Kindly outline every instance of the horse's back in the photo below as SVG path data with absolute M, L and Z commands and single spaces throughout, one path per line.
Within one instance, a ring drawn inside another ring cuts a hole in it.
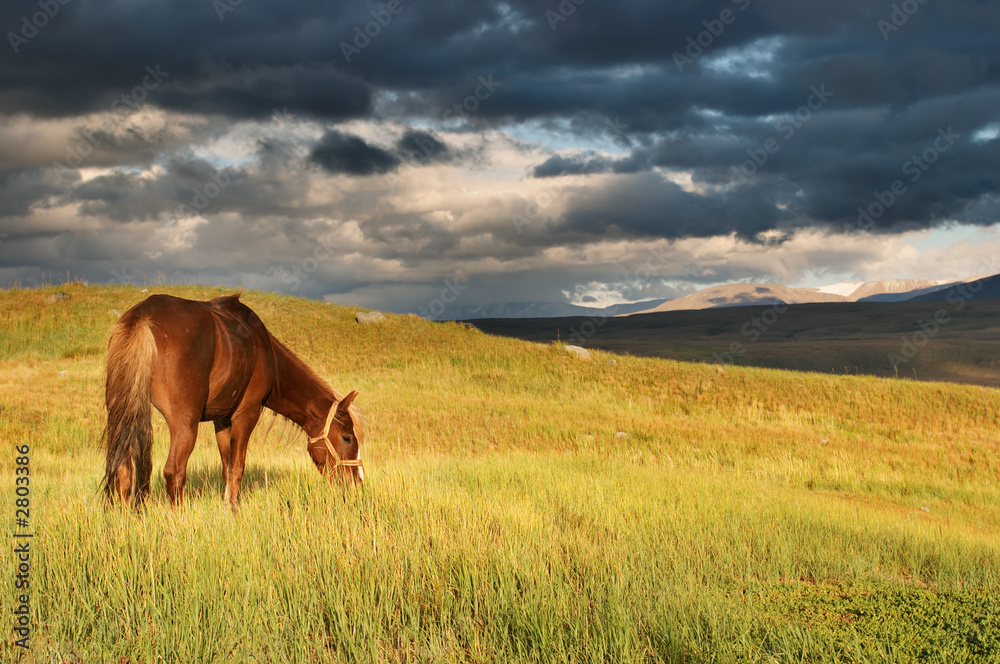
M 193 301 L 164 294 L 153 294 L 130 309 L 119 319 L 118 326 L 132 326 L 143 320 L 148 321 L 156 339 L 159 352 L 167 350 L 164 346 L 168 346 L 195 341 L 210 333 L 214 326 L 211 313 L 204 302 Z
M 155 330 L 161 328 L 169 329 L 169 337 L 179 339 L 205 333 L 210 326 L 214 327 L 214 317 L 220 316 L 245 325 L 252 324 L 257 318 L 248 307 L 239 301 L 239 294 L 223 296 L 206 301 L 190 300 L 166 294 L 154 294 L 134 306 L 121 317 L 119 324 L 132 324 L 141 319 L 148 319 Z
M 160 323 L 172 315 L 180 315 L 187 317 L 194 315 L 199 311 L 207 311 L 208 302 L 190 300 L 166 294 L 155 294 L 149 296 L 129 309 L 121 318 L 125 319 L 131 317 L 146 317 L 155 323 Z
M 154 402 L 162 412 L 169 402 L 191 398 L 201 418 L 210 419 L 231 412 L 252 382 L 267 384 L 270 380 L 267 359 L 270 355 L 269 335 L 254 313 L 234 295 L 220 297 L 207 301 L 196 301 L 157 293 L 137 304 L 123 316 L 119 324 L 145 318 L 149 320 L 157 348 L 157 359 L 153 365 Z M 261 367 L 265 374 L 256 381 L 251 380 Z

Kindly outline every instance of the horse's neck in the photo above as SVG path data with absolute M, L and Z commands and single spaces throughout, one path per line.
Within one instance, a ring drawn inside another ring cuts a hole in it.
M 274 388 L 264 405 L 291 420 L 307 431 L 315 430 L 317 419 L 322 425 L 330 408 L 335 400 L 328 387 L 318 380 L 302 361 L 281 344 L 275 342 L 273 346 L 276 363 L 276 378 Z

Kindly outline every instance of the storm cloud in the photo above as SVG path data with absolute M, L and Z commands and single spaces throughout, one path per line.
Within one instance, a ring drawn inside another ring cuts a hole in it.
M 331 130 L 325 134 L 310 154 L 310 159 L 330 173 L 337 174 L 366 175 L 386 173 L 396 168 L 401 161 L 389 151 L 367 143 L 361 138 L 335 130 Z
M 0 71 L 0 279 L 27 284 L 46 271 L 71 271 L 98 282 L 112 275 L 163 273 L 345 299 L 398 303 L 433 295 L 445 278 L 478 283 L 464 298 L 526 300 L 525 287 L 546 298 L 586 297 L 587 283 L 604 292 L 636 270 L 647 246 L 679 246 L 631 296 L 668 297 L 723 278 L 803 278 L 807 273 L 869 276 L 886 262 L 853 242 L 858 232 L 885 249 L 907 233 L 940 232 L 961 225 L 991 230 L 997 222 L 1000 173 L 1000 5 L 975 1 L 806 3 L 783 0 L 712 0 L 698 3 L 626 2 L 334 2 L 296 3 L 165 0 L 152 3 L 55 3 L 47 14 L 38 3 L 6 3 L 0 11 L 6 41 Z M 736 258 L 725 269 L 687 242 L 717 243 L 755 255 L 775 255 L 774 238 L 808 253 L 815 266 L 784 257 L 796 270 Z M 823 237 L 852 248 L 858 260 L 821 252 L 793 239 Z M 317 246 L 335 246 L 338 258 L 304 271 Z

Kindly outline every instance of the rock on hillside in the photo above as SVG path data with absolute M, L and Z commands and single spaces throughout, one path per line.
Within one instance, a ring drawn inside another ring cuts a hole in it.
M 358 323 L 369 324 L 381 323 L 387 320 L 385 316 L 380 312 L 375 311 L 371 312 L 358 312 L 355 317 L 355 319 Z

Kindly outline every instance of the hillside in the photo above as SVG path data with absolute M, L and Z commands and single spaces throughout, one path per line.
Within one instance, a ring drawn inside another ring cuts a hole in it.
M 959 301 L 967 299 L 995 299 L 1000 298 L 1000 275 L 995 275 L 991 277 L 986 277 L 971 283 L 961 283 L 942 289 L 918 295 L 908 300 L 914 302 L 944 302 Z
M 1000 300 L 967 300 L 960 296 L 949 302 L 857 303 L 802 304 L 778 309 L 762 306 L 679 311 L 600 319 L 590 317 L 528 320 L 475 320 L 475 325 L 486 332 L 538 342 L 564 341 L 620 353 L 679 360 L 843 374 L 868 374 L 877 376 L 976 384 L 1000 387 Z M 933 323 L 939 317 L 944 324 Z
M 166 427 L 156 414 L 152 501 L 143 514 L 129 517 L 105 508 L 96 492 L 101 474 L 102 375 L 106 334 L 118 315 L 147 295 L 132 287 L 65 286 L 70 300 L 45 302 L 56 289 L 0 291 L 0 436 L 31 466 L 31 650 L 23 654 L 7 640 L 0 645 L 0 661 L 135 661 L 135 657 L 179 662 L 467 661 L 715 661 L 916 662 L 945 651 L 953 661 L 985 661 L 1000 655 L 1000 394 L 981 387 L 708 365 L 593 351 L 590 362 L 571 356 L 559 345 L 492 336 L 466 326 L 397 315 L 369 327 L 354 322 L 355 309 L 259 292 L 242 294 L 269 329 L 337 388 L 361 390 L 357 403 L 370 422 L 364 489 L 334 489 L 316 474 L 304 451 L 304 434 L 266 418 L 251 442 L 242 511 L 235 519 L 219 499 L 219 457 L 208 423 L 190 462 L 186 507 L 174 512 L 167 506 L 161 472 L 166 453 Z M 0 461 L 0 511 L 14 516 L 15 453 Z M 223 293 L 216 288 L 170 287 L 174 295 L 202 299 Z M 17 562 L 10 554 L 0 564 L 0 579 L 14 580 Z M 13 616 L 15 593 L 0 593 L 0 611 Z

